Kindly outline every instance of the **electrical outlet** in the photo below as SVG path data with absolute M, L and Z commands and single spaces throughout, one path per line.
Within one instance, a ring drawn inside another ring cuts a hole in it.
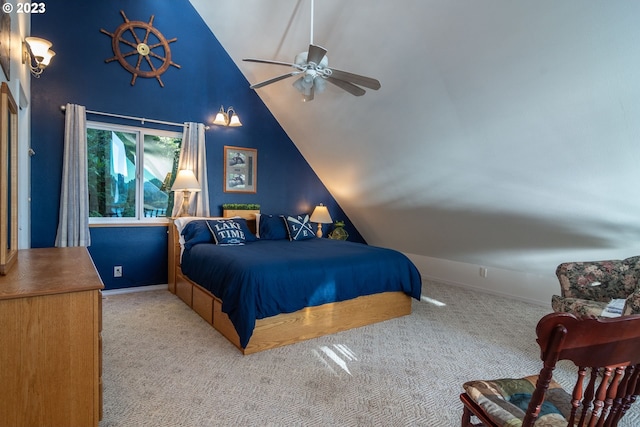
M 481 277 L 486 278 L 487 278 L 488 274 L 488 269 L 485 267 L 480 267 L 480 269 L 479 273 Z
M 122 266 L 114 266 L 113 275 L 115 277 L 122 277 Z

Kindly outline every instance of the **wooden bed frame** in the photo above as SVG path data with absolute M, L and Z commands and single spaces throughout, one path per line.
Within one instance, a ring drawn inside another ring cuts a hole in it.
M 245 355 L 310 339 L 411 314 L 411 298 L 403 292 L 390 292 L 360 297 L 350 300 L 302 309 L 293 313 L 282 314 L 256 321 L 256 325 L 247 347 L 243 349 L 240 345 L 238 335 L 228 316 L 221 311 L 222 301 L 182 274 L 180 266 L 180 248 L 178 232 L 176 227 L 172 222 L 169 226 L 168 251 L 168 288 L 231 342 Z M 247 219 L 249 227 L 255 230 L 255 220 Z

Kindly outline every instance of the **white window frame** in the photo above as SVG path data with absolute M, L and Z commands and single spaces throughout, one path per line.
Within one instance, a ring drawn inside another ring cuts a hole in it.
M 94 129 L 110 131 L 134 133 L 137 134 L 136 155 L 136 187 L 135 191 L 136 203 L 136 217 L 89 217 L 89 225 L 143 225 L 166 224 L 170 222 L 171 212 L 167 212 L 167 217 L 145 217 L 143 205 L 142 201 L 144 180 L 139 179 L 143 176 L 144 166 L 144 143 L 145 135 L 163 136 L 183 139 L 183 133 L 178 131 L 171 131 L 149 128 L 93 121 L 86 121 L 86 129 Z

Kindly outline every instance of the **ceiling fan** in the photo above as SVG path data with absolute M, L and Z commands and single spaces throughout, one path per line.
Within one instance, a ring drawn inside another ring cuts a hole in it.
M 291 67 L 295 70 L 288 73 L 251 85 L 250 88 L 257 89 L 290 77 L 299 76 L 293 84 L 296 89 L 303 94 L 303 101 L 310 101 L 314 99 L 314 93 L 320 93 L 325 89 L 327 81 L 356 96 L 362 96 L 366 92 L 362 87 L 376 90 L 381 87 L 380 82 L 376 79 L 332 68 L 328 64 L 327 49 L 313 43 L 313 22 L 314 0 L 311 0 L 311 11 L 310 42 L 308 51 L 299 53 L 295 58 L 293 63 L 262 59 L 244 58 L 243 61 L 271 64 Z

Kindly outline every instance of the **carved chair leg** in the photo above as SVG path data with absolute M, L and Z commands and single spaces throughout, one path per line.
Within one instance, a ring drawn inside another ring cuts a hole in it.
M 485 425 L 481 423 L 475 424 L 471 422 L 471 417 L 472 419 L 473 413 L 465 406 L 463 406 L 463 411 L 461 423 L 461 427 L 482 427 Z
M 463 413 L 462 418 L 461 427 L 476 427 L 484 425 L 482 424 L 474 424 L 471 422 L 471 418 L 474 414 L 465 406 L 463 406 Z
M 463 405 L 463 411 L 461 423 L 461 427 L 468 427 L 472 424 L 470 424 L 471 420 L 471 413 L 467 407 Z

